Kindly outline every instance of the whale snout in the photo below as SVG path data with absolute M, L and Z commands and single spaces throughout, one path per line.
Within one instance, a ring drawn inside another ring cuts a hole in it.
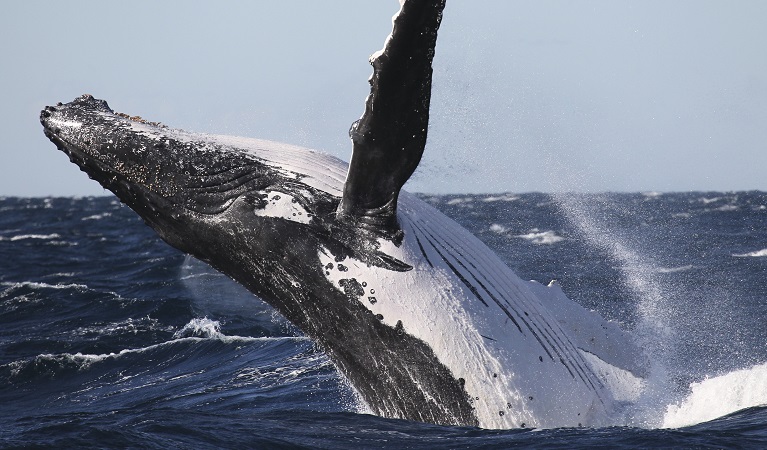
M 59 102 L 54 106 L 45 106 L 40 113 L 40 120 L 48 137 L 52 139 L 56 138 L 63 143 L 65 142 L 73 145 L 82 144 L 90 139 L 84 139 L 80 136 L 85 130 L 84 125 L 93 122 L 93 114 L 113 114 L 106 101 L 95 98 L 91 95 L 85 94 L 66 104 Z
M 164 211 L 173 208 L 204 214 L 216 214 L 227 209 L 239 199 L 254 198 L 251 194 L 277 182 L 283 175 L 267 166 L 261 159 L 249 156 L 241 150 L 233 149 L 208 137 L 171 129 L 159 123 L 146 121 L 140 117 L 114 112 L 106 102 L 89 95 L 83 95 L 68 103 L 45 107 L 39 115 L 47 137 L 77 165 L 93 179 L 138 211 L 145 206 L 162 203 Z M 153 209 L 150 214 L 158 215 Z
M 141 130 L 134 130 L 136 121 L 128 115 L 115 113 L 104 100 L 85 94 L 68 103 L 45 107 L 40 113 L 40 119 L 45 135 L 79 167 L 104 187 L 114 192 L 124 201 L 136 199 L 139 193 L 148 191 L 164 197 L 174 194 L 173 184 L 175 172 L 168 156 L 157 150 L 159 143 L 166 142 L 159 137 L 150 136 L 145 132 L 152 127 L 144 122 L 140 122 Z

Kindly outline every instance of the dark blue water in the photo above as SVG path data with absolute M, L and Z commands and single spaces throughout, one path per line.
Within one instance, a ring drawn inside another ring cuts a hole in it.
M 546 282 L 556 278 L 570 297 L 637 332 L 667 374 L 642 415 L 606 429 L 494 430 L 436 426 L 369 416 L 324 354 L 264 304 L 228 280 L 163 243 L 134 213 L 112 198 L 0 199 L 0 442 L 1 446 L 186 448 L 190 447 L 337 448 L 504 448 L 515 446 L 557 448 L 686 447 L 767 447 L 767 408 L 755 402 L 739 404 L 732 414 L 685 428 L 659 430 L 665 410 L 656 406 L 681 402 L 689 393 L 690 383 L 767 363 L 767 194 L 758 192 L 727 193 L 568 195 L 442 196 L 424 198 L 480 237 L 523 278 Z

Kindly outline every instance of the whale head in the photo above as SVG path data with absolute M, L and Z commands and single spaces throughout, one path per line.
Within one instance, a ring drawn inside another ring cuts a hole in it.
M 46 136 L 78 166 L 135 211 L 169 244 L 206 262 L 236 278 L 261 295 L 268 296 L 273 287 L 273 277 L 259 276 L 280 266 L 306 264 L 306 245 L 332 248 L 337 255 L 353 255 L 372 264 L 398 270 L 408 270 L 406 266 L 378 252 L 375 239 L 338 222 L 336 216 L 347 166 L 336 158 L 306 149 L 260 140 L 207 135 L 174 130 L 157 123 L 115 112 L 104 101 L 84 94 L 70 103 L 46 107 L 39 116 Z M 296 241 L 286 246 L 286 239 Z
M 321 228 L 323 223 L 332 216 L 339 200 L 333 196 L 333 186 L 323 190 L 313 186 L 307 174 L 280 168 L 277 163 L 286 155 L 276 154 L 269 160 L 269 151 L 279 153 L 279 149 L 261 148 L 260 153 L 234 147 L 211 136 L 174 130 L 160 124 L 114 112 L 104 101 L 85 94 L 69 103 L 46 107 L 39 116 L 47 137 L 85 172 L 134 210 L 170 244 L 210 262 L 221 254 L 222 247 L 249 245 L 253 252 L 262 256 L 271 254 L 270 233 L 278 220 L 281 227 Z M 199 254 L 200 247 L 210 249 L 206 254 Z M 200 245 L 212 239 L 217 241 Z

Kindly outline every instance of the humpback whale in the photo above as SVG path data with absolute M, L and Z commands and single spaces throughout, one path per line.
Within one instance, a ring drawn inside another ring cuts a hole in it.
M 353 148 L 350 164 L 311 149 L 257 139 L 196 134 L 114 112 L 106 102 L 86 94 L 67 104 L 46 107 L 39 116 L 46 136 L 88 175 L 130 207 L 169 244 L 213 266 L 264 300 L 320 345 L 375 415 L 425 422 L 491 428 L 585 426 L 605 425 L 625 401 L 635 398 L 647 373 L 647 361 L 628 335 L 616 325 L 570 301 L 555 282 L 547 286 L 518 278 L 489 248 L 455 222 L 401 188 L 419 164 L 426 143 L 434 52 L 445 0 L 403 0 L 383 49 L 371 57 L 373 73 L 363 115 L 349 130 Z

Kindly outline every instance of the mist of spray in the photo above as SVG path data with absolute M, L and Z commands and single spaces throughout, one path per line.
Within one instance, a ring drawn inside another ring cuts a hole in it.
M 673 325 L 671 309 L 668 303 L 671 296 L 667 288 L 656 275 L 658 271 L 656 266 L 635 243 L 617 233 L 604 218 L 608 210 L 624 215 L 632 213 L 622 209 L 607 195 L 582 195 L 570 193 L 557 193 L 553 198 L 564 215 L 588 243 L 604 252 L 618 268 L 622 276 L 622 282 L 636 307 L 637 321 L 634 336 L 650 358 L 652 366 L 642 398 L 635 404 L 627 419 L 631 425 L 655 427 L 659 425 L 662 418 L 662 409 L 669 403 L 669 397 L 673 390 L 668 371 L 677 358 L 675 353 L 677 334 Z

